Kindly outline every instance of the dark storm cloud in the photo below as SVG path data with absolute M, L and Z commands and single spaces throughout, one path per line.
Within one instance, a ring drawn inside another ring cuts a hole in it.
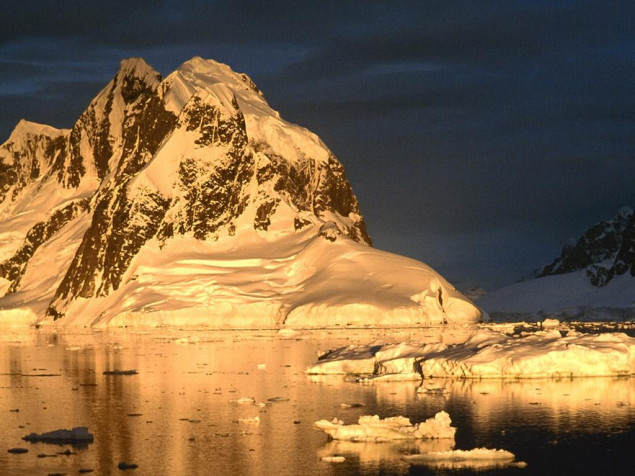
M 629 2 L 575 1 L 420 1 L 308 2 L 227 0 L 219 1 L 24 1 L 3 6 L 5 21 L 0 33 L 0 141 L 21 117 L 69 128 L 94 95 L 112 78 L 122 57 L 141 56 L 164 75 L 194 55 L 213 58 L 249 74 L 284 118 L 315 131 L 344 163 L 377 246 L 425 260 L 460 284 L 504 284 L 553 259 L 564 242 L 600 219 L 609 218 L 621 205 L 634 205 L 635 101 L 635 68 L 634 9 Z
M 432 62 L 442 64 L 461 64 L 484 68 L 503 69 L 537 67 L 533 61 L 568 61 L 581 54 L 586 55 L 596 48 L 608 50 L 623 47 L 624 43 L 632 40 L 633 9 L 624 3 L 582 2 L 565 3 L 561 6 L 536 2 L 504 2 L 444 2 L 444 6 L 436 10 L 428 10 L 424 1 L 416 11 L 408 12 L 410 19 L 398 30 L 383 30 L 371 35 L 348 38 L 343 32 L 342 36 L 331 40 L 327 46 L 305 60 L 290 67 L 290 71 L 308 77 L 362 71 L 384 63 Z

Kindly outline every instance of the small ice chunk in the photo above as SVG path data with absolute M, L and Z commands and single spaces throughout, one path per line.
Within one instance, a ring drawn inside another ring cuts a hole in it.
M 325 456 L 320 459 L 325 462 L 336 463 L 340 463 L 344 462 L 346 458 L 344 456 L 334 455 L 332 456 Z
M 138 465 L 133 463 L 120 462 L 118 465 L 118 469 L 122 470 L 135 469 L 139 466 Z
M 543 328 L 550 328 L 557 327 L 560 325 L 560 321 L 558 319 L 552 318 L 546 318 L 541 323 Z
M 322 420 L 315 422 L 314 426 L 324 431 L 333 439 L 338 440 L 361 441 L 387 441 L 404 439 L 439 438 L 454 438 L 456 428 L 450 426 L 451 422 L 449 415 L 445 411 L 440 411 L 433 417 L 423 422 L 413 425 L 408 418 L 401 416 L 391 417 L 381 420 L 377 415 L 371 416 L 361 416 L 356 424 L 344 425 L 342 421 L 336 419 L 332 421 Z
M 28 450 L 29 449 L 16 447 L 17 448 L 11 448 L 7 450 L 9 452 L 7 453 L 17 454 L 21 454 L 28 453 Z
M 250 404 L 255 404 L 255 399 L 252 397 L 243 397 L 236 400 L 235 399 L 235 403 L 243 405 Z
M 39 442 L 63 444 L 82 443 L 89 443 L 93 442 L 93 435 L 89 433 L 87 427 L 75 427 L 71 429 L 63 429 L 42 433 L 43 434 L 32 433 L 23 437 L 23 440 L 33 442 Z
M 260 422 L 260 417 L 256 416 L 252 418 L 240 418 L 236 420 L 235 421 L 235 422 L 245 424 L 249 424 L 258 425 Z
M 267 402 L 277 403 L 280 402 L 284 402 L 289 401 L 289 398 L 285 397 L 272 397 L 267 399 Z

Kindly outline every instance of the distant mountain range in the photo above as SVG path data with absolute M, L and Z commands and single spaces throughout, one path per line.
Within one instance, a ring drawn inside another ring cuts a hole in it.
M 574 244 L 565 246 L 560 256 L 539 272 L 535 278 L 502 288 L 480 298 L 477 302 L 494 320 L 527 319 L 540 319 L 546 317 L 592 320 L 599 319 L 635 320 L 635 214 L 632 208 L 622 207 L 613 219 L 599 222 L 587 230 Z
M 356 199 L 341 164 L 315 134 L 283 120 L 269 105 L 250 78 L 212 60 L 192 58 L 164 79 L 142 59 L 124 60 L 115 76 L 88 106 L 69 131 L 21 120 L 0 150 L 0 324 L 203 326 L 231 328 L 385 326 L 479 321 L 481 312 L 435 271 L 418 261 L 373 249 Z

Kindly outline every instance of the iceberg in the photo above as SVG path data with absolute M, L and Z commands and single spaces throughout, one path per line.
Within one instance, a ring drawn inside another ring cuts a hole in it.
M 622 332 L 583 334 L 571 330 L 565 335 L 558 329 L 543 330 L 526 335 L 509 335 L 489 329 L 478 329 L 464 342 L 452 345 L 442 343 L 421 345 L 403 343 L 371 346 L 350 346 L 327 353 L 305 371 L 309 374 L 372 374 L 374 378 L 403 374 L 407 375 L 416 374 L 421 378 L 443 377 L 460 378 L 546 378 L 613 376 L 629 376 L 635 374 L 635 339 Z

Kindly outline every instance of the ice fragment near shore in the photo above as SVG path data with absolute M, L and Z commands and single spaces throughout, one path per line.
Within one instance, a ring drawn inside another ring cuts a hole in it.
M 371 416 L 367 415 L 359 417 L 358 424 L 346 425 L 340 420 L 336 419 L 332 421 L 322 420 L 315 422 L 314 426 L 326 432 L 332 439 L 354 441 L 373 441 L 377 442 L 408 439 L 439 438 L 454 438 L 456 428 L 450 426 L 451 422 L 449 415 L 445 411 L 440 411 L 433 417 L 423 422 L 413 425 L 408 418 L 401 416 L 391 417 L 381 420 L 377 415 Z

